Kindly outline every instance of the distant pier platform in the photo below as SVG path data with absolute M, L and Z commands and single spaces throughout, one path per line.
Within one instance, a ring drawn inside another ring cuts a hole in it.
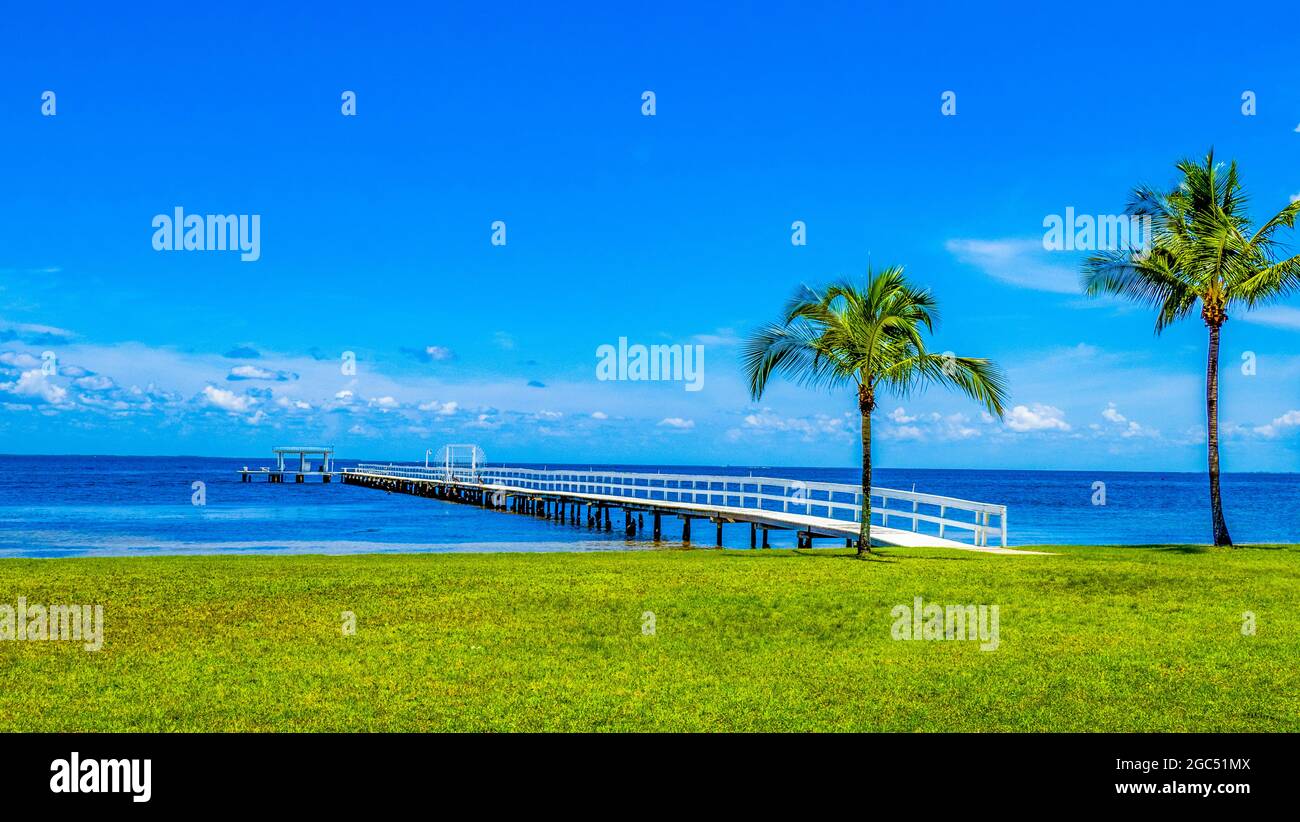
M 311 478 L 319 478 L 322 483 L 330 483 L 334 477 L 341 476 L 341 472 L 333 470 L 333 454 L 334 450 L 332 446 L 283 446 L 273 448 L 272 451 L 277 463 L 275 467 L 250 468 L 246 466 L 238 472 L 242 482 L 251 482 L 254 478 L 261 477 L 272 483 L 283 483 L 286 476 L 292 476 L 294 482 L 302 483 Z M 312 457 L 319 457 L 319 461 L 314 466 L 311 461 Z M 292 459 L 285 459 L 297 456 L 296 467 Z

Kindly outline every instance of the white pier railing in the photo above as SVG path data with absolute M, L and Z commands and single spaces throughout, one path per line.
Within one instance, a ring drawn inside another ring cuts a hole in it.
M 635 501 L 675 502 L 823 517 L 848 522 L 859 521 L 862 491 L 856 485 L 766 477 L 536 469 L 486 466 L 472 468 L 365 463 L 343 471 L 440 482 L 453 482 L 489 488 L 502 487 L 553 495 L 590 494 Z M 988 546 L 991 539 L 1005 548 L 1007 544 L 1007 506 L 915 492 L 871 487 L 872 518 L 882 526 L 936 534 L 941 538 L 954 538 L 946 532 L 955 529 L 978 546 Z

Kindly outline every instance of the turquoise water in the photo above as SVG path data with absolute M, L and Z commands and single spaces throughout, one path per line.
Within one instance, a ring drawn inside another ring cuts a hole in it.
M 0 556 L 152 555 L 206 553 L 309 553 L 606 550 L 654 548 L 649 542 L 624 537 L 617 525 L 613 533 L 342 484 L 239 482 L 237 468 L 268 464 L 262 458 L 48 457 L 0 456 Z M 877 469 L 874 485 L 1008 505 L 1011 544 L 1205 543 L 1209 538 L 1208 486 L 1202 474 L 1166 473 L 885 469 Z M 1236 542 L 1300 542 L 1300 474 L 1236 474 L 1224 476 L 1223 487 L 1228 524 Z M 599 468 L 685 473 L 752 475 L 852 483 L 858 479 L 853 469 L 803 469 L 766 467 L 593 466 Z M 724 533 L 727 545 L 748 547 L 748 528 L 734 525 Z M 193 482 L 205 482 L 206 505 L 192 505 Z M 1092 505 L 1095 482 L 1106 483 L 1106 506 Z M 665 541 L 679 538 L 677 521 L 665 519 Z M 713 542 L 712 528 L 696 528 L 695 542 Z M 793 545 L 793 536 L 773 533 L 773 546 Z

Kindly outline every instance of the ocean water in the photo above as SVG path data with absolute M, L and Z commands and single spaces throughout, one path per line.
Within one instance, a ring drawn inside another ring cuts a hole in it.
M 30 557 L 220 553 L 349 553 L 368 552 L 650 550 L 652 543 L 623 536 L 617 516 L 613 533 L 344 484 L 240 482 L 236 470 L 269 464 L 267 458 L 48 457 L 0 456 L 0 556 Z M 874 485 L 1008 505 L 1010 545 L 1206 543 L 1210 537 L 1207 482 L 1203 474 L 1171 473 L 896 469 L 884 468 L 875 471 Z M 1300 474 L 1230 474 L 1222 479 L 1226 514 L 1234 540 L 1240 543 L 1300 542 Z M 855 469 L 806 469 L 769 467 L 593 466 L 535 466 L 784 477 L 808 481 L 857 482 Z M 724 536 L 728 545 L 748 548 L 748 529 L 733 525 Z M 205 482 L 206 505 L 192 505 L 193 482 Z M 1093 483 L 1105 482 L 1106 505 L 1093 505 Z M 696 544 L 712 544 L 713 528 L 696 526 Z M 677 521 L 665 519 L 665 545 L 678 538 Z M 793 535 L 772 533 L 773 547 L 793 545 Z

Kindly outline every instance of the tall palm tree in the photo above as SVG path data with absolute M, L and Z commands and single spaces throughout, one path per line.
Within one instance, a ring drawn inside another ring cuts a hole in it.
M 936 302 L 928 290 L 917 289 L 905 280 L 902 267 L 890 267 L 874 275 L 869 269 L 864 285 L 843 281 L 818 292 L 804 286 L 791 299 L 780 322 L 761 328 L 745 344 L 742 358 L 753 400 L 761 399 L 773 374 L 781 374 L 799 384 L 820 388 L 855 387 L 861 420 L 862 473 L 858 556 L 870 551 L 871 417 L 881 390 L 903 398 L 922 384 L 937 383 L 956 387 L 1000 417 L 1006 401 L 1006 385 L 1000 369 L 988 360 L 931 353 L 926 348 L 921 329 L 931 333 L 938 318 Z
M 1300 286 L 1300 255 L 1280 259 L 1279 229 L 1294 227 L 1300 202 L 1292 203 L 1254 230 L 1245 210 L 1246 200 L 1235 161 L 1224 171 L 1211 149 L 1202 163 L 1187 158 L 1176 165 L 1183 178 L 1173 191 L 1163 192 L 1144 187 L 1135 189 L 1127 209 L 1128 214 L 1150 219 L 1150 247 L 1110 250 L 1091 255 L 1084 264 L 1082 282 L 1087 295 L 1113 294 L 1157 308 L 1155 333 L 1190 315 L 1199 304 L 1201 317 L 1209 332 L 1206 384 L 1208 466 L 1213 537 L 1215 546 L 1232 546 L 1222 509 L 1218 441 L 1218 364 L 1221 330 L 1232 307 L 1248 308 L 1283 296 Z

